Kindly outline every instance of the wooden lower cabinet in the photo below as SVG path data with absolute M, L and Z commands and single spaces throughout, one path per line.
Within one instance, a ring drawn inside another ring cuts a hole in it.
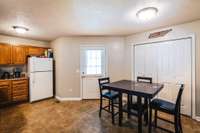
M 0 105 L 5 105 L 10 103 L 24 101 L 28 101 L 28 79 L 24 78 L 23 79 L 19 79 L 5 80 L 0 80 Z
M 28 80 L 26 79 L 22 79 L 24 80 L 12 80 L 12 101 L 14 102 L 23 101 L 27 101 L 28 99 Z
M 11 102 L 12 98 L 12 94 L 11 85 L 9 80 L 0 80 L 0 105 L 6 104 L 10 102 Z

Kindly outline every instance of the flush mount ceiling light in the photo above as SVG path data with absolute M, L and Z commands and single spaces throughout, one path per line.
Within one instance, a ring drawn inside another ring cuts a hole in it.
M 136 15 L 140 20 L 149 20 L 153 18 L 157 15 L 158 11 L 158 9 L 154 7 L 146 7 L 148 8 L 144 8 L 138 11 Z
M 20 26 L 13 26 L 13 29 L 18 33 L 23 34 L 29 30 L 28 28 Z

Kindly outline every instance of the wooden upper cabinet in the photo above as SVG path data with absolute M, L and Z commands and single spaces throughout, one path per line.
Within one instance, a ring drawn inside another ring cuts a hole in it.
M 12 63 L 11 62 L 11 46 L 9 45 L 0 43 L 0 65 L 4 65 Z
M 16 45 L 18 46 L 6 44 L 2 43 L 0 43 L 0 65 L 7 65 L 12 64 L 17 65 L 24 64 L 28 63 L 26 61 L 27 58 L 25 57 L 30 56 L 40 56 L 44 55 L 45 51 L 46 50 L 49 48 L 46 48 L 30 46 Z
M 28 47 L 27 50 L 27 55 L 32 56 L 40 56 L 44 55 L 44 50 L 45 52 L 46 48 L 36 47 Z
M 23 46 L 12 46 L 12 64 L 26 64 L 26 48 Z

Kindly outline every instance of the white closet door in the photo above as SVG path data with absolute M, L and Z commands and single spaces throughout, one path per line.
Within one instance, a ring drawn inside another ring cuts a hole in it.
M 157 82 L 158 78 L 158 76 L 156 75 L 158 75 L 157 71 L 158 67 L 157 61 L 158 53 L 157 55 L 157 50 L 156 46 L 158 45 L 152 44 L 151 45 L 147 45 L 145 51 L 145 76 L 148 77 L 152 77 L 153 81 L 153 82 Z
M 137 76 L 145 76 L 145 55 L 146 57 L 145 53 L 146 49 L 145 45 L 140 45 L 136 47 L 135 48 L 135 78 L 136 80 Z
M 135 77 L 140 76 L 148 76 L 153 78 L 153 82 L 163 83 L 164 87 L 157 97 L 173 102 L 177 101 L 176 100 L 176 99 L 180 85 L 182 82 L 185 86 L 182 99 L 182 113 L 191 116 L 191 85 L 192 81 L 191 80 L 192 73 L 191 63 L 192 65 L 191 58 L 191 39 L 183 39 L 181 40 L 169 41 L 157 43 L 150 44 L 140 45 L 135 46 Z
M 159 98 L 170 101 L 172 101 L 173 98 L 172 93 L 173 89 L 174 91 L 174 86 L 173 81 L 171 81 L 173 76 L 172 76 L 173 74 L 171 70 L 173 70 L 174 69 L 170 67 L 172 67 L 174 63 L 173 60 L 170 60 L 170 56 L 174 56 L 169 54 L 174 54 L 173 51 L 175 50 L 171 49 L 172 46 L 166 42 L 162 42 L 164 43 L 159 43 L 157 46 L 158 55 L 159 55 L 157 59 L 158 63 L 158 82 L 164 84 L 164 89 L 158 94 Z M 176 92 L 175 94 L 177 94 Z
M 153 78 L 153 82 L 157 82 L 157 62 L 156 60 L 157 56 L 157 52 L 154 46 L 152 45 L 141 45 L 136 47 L 135 48 L 135 62 L 138 62 L 136 63 L 135 64 L 135 78 L 136 80 L 137 76 L 153 77 L 151 78 Z M 149 65 L 150 64 L 152 65 Z

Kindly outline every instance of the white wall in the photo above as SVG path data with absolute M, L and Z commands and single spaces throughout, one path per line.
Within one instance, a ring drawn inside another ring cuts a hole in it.
M 200 20 L 189 23 L 183 24 L 165 28 L 161 29 L 154 30 L 147 32 L 140 33 L 129 36 L 126 39 L 126 50 L 125 55 L 126 63 L 125 67 L 127 71 L 126 72 L 126 78 L 131 79 L 132 67 L 132 59 L 133 61 L 132 54 L 132 49 L 131 45 L 134 44 L 142 43 L 159 41 L 164 40 L 185 36 L 191 35 L 195 35 L 196 39 L 196 114 L 200 116 L 200 96 L 199 98 L 200 92 Z M 149 34 L 153 32 L 162 30 L 166 29 L 170 29 L 171 27 L 173 31 L 168 34 L 164 37 L 162 37 L 155 39 L 148 39 Z
M 49 47 L 49 43 L 47 42 L 34 40 L 21 38 L 19 37 L 15 37 L 3 35 L 0 35 L 0 42 L 2 43 L 6 43 L 14 45 L 19 45 L 17 44 L 23 45 L 27 45 L 38 46 L 45 47 Z
M 124 38 L 122 37 L 64 37 L 62 38 L 56 39 L 56 40 L 52 42 L 52 47 L 54 50 L 55 59 L 56 63 L 56 95 L 62 98 L 69 98 L 80 97 L 80 71 L 79 73 L 80 65 L 80 45 L 105 45 L 107 50 L 108 56 L 108 74 L 110 77 L 112 81 L 123 79 L 124 79 L 124 45 Z

